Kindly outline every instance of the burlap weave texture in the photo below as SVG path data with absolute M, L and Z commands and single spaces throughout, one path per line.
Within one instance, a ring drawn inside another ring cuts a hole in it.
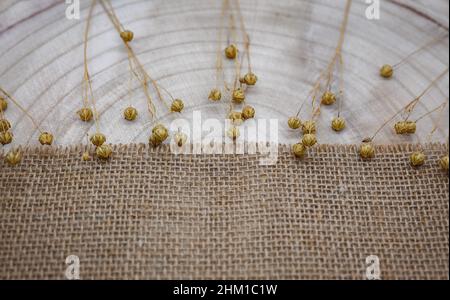
M 318 146 L 302 161 L 294 159 L 286 146 L 281 146 L 277 165 L 261 167 L 258 155 L 174 155 L 166 148 L 152 149 L 142 145 L 116 146 L 114 158 L 109 163 L 81 162 L 82 147 L 47 150 L 27 149 L 21 166 L 11 167 L 0 161 L 0 279 L 64 279 L 66 256 L 77 255 L 80 259 L 80 277 L 84 279 L 364 279 L 366 272 L 366 256 L 377 255 L 380 259 L 381 279 L 448 279 L 449 265 L 448 175 L 439 168 L 436 160 L 449 150 L 446 145 L 427 145 L 428 163 L 419 169 L 410 168 L 407 157 L 417 146 L 407 145 L 379 148 L 377 157 L 371 162 L 361 161 L 356 154 L 356 146 Z

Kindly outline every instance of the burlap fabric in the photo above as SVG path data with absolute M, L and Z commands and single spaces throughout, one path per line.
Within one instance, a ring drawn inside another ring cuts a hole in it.
M 415 170 L 408 165 L 409 153 L 418 146 L 405 145 L 378 148 L 378 157 L 370 162 L 362 162 L 356 154 L 356 146 L 319 146 L 303 161 L 294 159 L 286 146 L 280 146 L 279 160 L 275 166 L 261 166 L 257 155 L 173 155 L 167 148 L 151 149 L 142 145 L 116 146 L 116 153 L 109 163 L 81 162 L 81 148 L 49 150 L 27 149 L 22 165 L 13 168 L 0 161 L 0 206 L 0 278 L 5 279 L 64 279 L 66 256 L 77 255 L 80 259 L 80 277 L 84 279 L 365 279 L 366 257 L 374 254 L 380 258 L 381 279 L 448 279 L 449 265 L 449 244 L 448 175 L 438 167 L 437 159 L 449 150 L 446 145 L 427 145 L 428 163 L 423 167 Z

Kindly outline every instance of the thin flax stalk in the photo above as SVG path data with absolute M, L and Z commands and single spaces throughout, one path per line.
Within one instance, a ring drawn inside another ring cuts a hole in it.
M 13 97 L 1 87 L 0 88 L 0 92 L 2 93 L 26 115 L 30 120 L 33 124 L 36 129 L 41 133 L 43 133 L 43 132 L 38 124 L 28 111 Z M 2 118 L 3 116 L 3 111 L 2 113 Z
M 135 71 L 133 72 L 136 78 L 140 83 L 143 89 L 143 91 L 148 103 L 148 110 L 152 118 L 156 118 L 156 109 L 153 103 L 153 100 L 150 94 L 148 87 L 149 82 L 152 84 L 159 98 L 164 105 L 169 109 L 169 106 L 164 99 L 161 94 L 160 87 L 154 79 L 150 76 L 136 56 L 132 48 L 128 42 L 123 41 L 126 48 L 129 56 L 134 66 Z M 102 5 L 110 20 L 113 24 L 116 30 L 120 34 L 123 30 L 123 26 L 120 22 L 109 0 L 100 0 Z
M 245 56 L 247 58 L 247 62 L 248 72 L 252 73 L 251 61 L 250 52 L 250 40 L 249 35 L 246 30 L 244 19 L 242 13 L 240 4 L 240 0 L 235 0 L 235 3 L 238 16 L 240 23 L 240 27 L 243 37 L 244 44 Z
M 335 52 L 327 66 L 325 70 L 322 71 L 305 100 L 301 104 L 296 116 L 299 116 L 307 100 L 312 97 L 311 105 L 312 117 L 315 118 L 320 114 L 320 110 L 321 104 L 319 104 L 317 108 L 315 107 L 318 96 L 318 92 L 320 91 L 321 85 L 322 80 L 326 79 L 325 85 L 325 89 L 330 92 L 331 88 L 331 83 L 333 79 L 333 75 L 336 64 L 343 64 L 342 53 L 342 49 L 348 24 L 352 0 L 347 0 L 344 12 L 344 17 L 340 27 L 340 33 L 338 42 L 336 47 Z
M 430 83 L 425 90 L 421 93 L 406 106 L 405 109 L 407 113 L 407 115 L 405 119 L 405 121 L 407 121 L 411 115 L 413 111 L 417 105 L 421 100 L 426 93 L 444 76 L 448 73 L 449 68 L 448 68 L 443 72 Z
M 420 47 L 409 54 L 404 58 L 392 66 L 395 70 L 397 68 L 404 63 L 409 59 L 418 53 L 422 51 L 430 46 L 435 43 L 443 39 L 449 35 L 447 34 L 443 35 L 445 36 L 440 36 L 433 39 L 429 41 Z
M 96 125 L 96 131 L 99 132 L 99 116 L 96 107 L 95 99 L 92 87 L 91 77 L 90 76 L 88 66 L 88 60 L 87 53 L 89 37 L 89 33 L 93 12 L 96 5 L 96 0 L 92 0 L 87 19 L 86 24 L 84 35 L 84 79 L 83 77 L 84 83 L 84 97 L 83 101 L 85 107 L 89 107 L 89 98 L 91 99 L 94 117 L 95 127 Z
M 229 4 L 229 0 L 223 0 L 221 11 L 219 28 L 219 32 L 217 53 L 216 64 L 216 89 L 220 89 L 220 81 L 221 83 L 220 76 L 224 80 L 223 75 L 223 62 L 222 51 L 224 24 L 225 14 L 228 8 Z M 224 82 L 224 88 L 227 84 Z

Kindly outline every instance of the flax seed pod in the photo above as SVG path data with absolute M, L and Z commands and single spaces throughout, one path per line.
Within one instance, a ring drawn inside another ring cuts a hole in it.
M 386 64 L 380 68 L 380 76 L 387 79 L 392 77 L 394 72 L 393 66 Z
M 294 129 L 294 130 L 299 128 L 303 125 L 302 124 L 301 120 L 297 117 L 290 117 L 288 120 L 288 124 L 289 128 Z

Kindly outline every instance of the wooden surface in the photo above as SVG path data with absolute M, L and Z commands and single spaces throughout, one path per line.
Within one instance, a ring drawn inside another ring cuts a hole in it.
M 347 119 L 348 127 L 343 133 L 335 134 L 329 127 L 330 120 L 336 113 L 336 107 L 323 109 L 319 124 L 318 138 L 320 143 L 357 143 L 374 132 L 377 127 L 424 89 L 431 80 L 447 68 L 449 62 L 447 38 L 417 55 L 400 69 L 392 80 L 382 80 L 378 75 L 379 66 L 385 63 L 394 63 L 432 38 L 447 32 L 449 2 L 445 0 L 381 0 L 381 20 L 369 20 L 365 17 L 366 1 L 354 0 L 344 47 L 346 96 L 342 115 Z M 80 123 L 75 114 L 82 104 L 80 87 L 83 69 L 82 38 L 89 1 L 81 0 L 82 20 L 69 20 L 65 18 L 65 3 L 60 0 L 27 1 L 2 0 L 0 4 L 0 84 L 20 101 L 41 124 L 43 129 L 54 133 L 58 146 L 85 142 L 85 132 L 94 130 L 93 124 Z M 314 81 L 333 53 L 337 40 L 344 4 L 344 0 L 241 0 L 242 8 L 253 45 L 253 67 L 260 80 L 248 97 L 248 102 L 256 108 L 258 118 L 279 118 L 279 143 L 290 143 L 298 141 L 298 135 L 287 129 L 286 121 L 298 108 Z M 139 57 L 151 74 L 177 97 L 184 99 L 187 105 L 183 118 L 192 118 L 192 110 L 201 110 L 203 119 L 214 117 L 224 119 L 226 104 L 210 104 L 207 100 L 208 91 L 214 86 L 215 53 L 221 1 L 195 0 L 170 1 L 112 0 L 118 15 L 126 27 L 134 31 L 136 38 L 133 45 Z M 101 116 L 101 131 L 107 135 L 111 143 L 147 142 L 150 126 L 144 96 L 137 90 L 131 99 L 125 96 L 128 82 L 127 55 L 125 49 L 101 7 L 97 6 L 94 15 L 89 47 L 90 68 L 94 78 L 94 87 Z M 36 144 L 38 133 L 27 118 L 16 108 L 11 105 L 6 114 L 13 124 L 15 144 Z M 410 137 L 397 137 L 389 127 L 380 133 L 377 143 L 394 143 L 426 141 L 425 137 L 439 117 L 435 114 L 419 124 L 418 134 Z M 413 115 L 418 116 L 442 103 L 448 96 L 448 75 L 426 95 Z M 130 124 L 122 119 L 122 110 L 131 103 L 142 112 L 137 122 Z M 447 141 L 449 120 L 445 118 L 433 138 L 434 141 Z M 164 122 L 169 122 L 174 116 L 162 115 Z M 231 72 L 232 65 L 227 63 L 227 72 Z M 157 108 L 162 112 L 163 106 L 158 103 Z

